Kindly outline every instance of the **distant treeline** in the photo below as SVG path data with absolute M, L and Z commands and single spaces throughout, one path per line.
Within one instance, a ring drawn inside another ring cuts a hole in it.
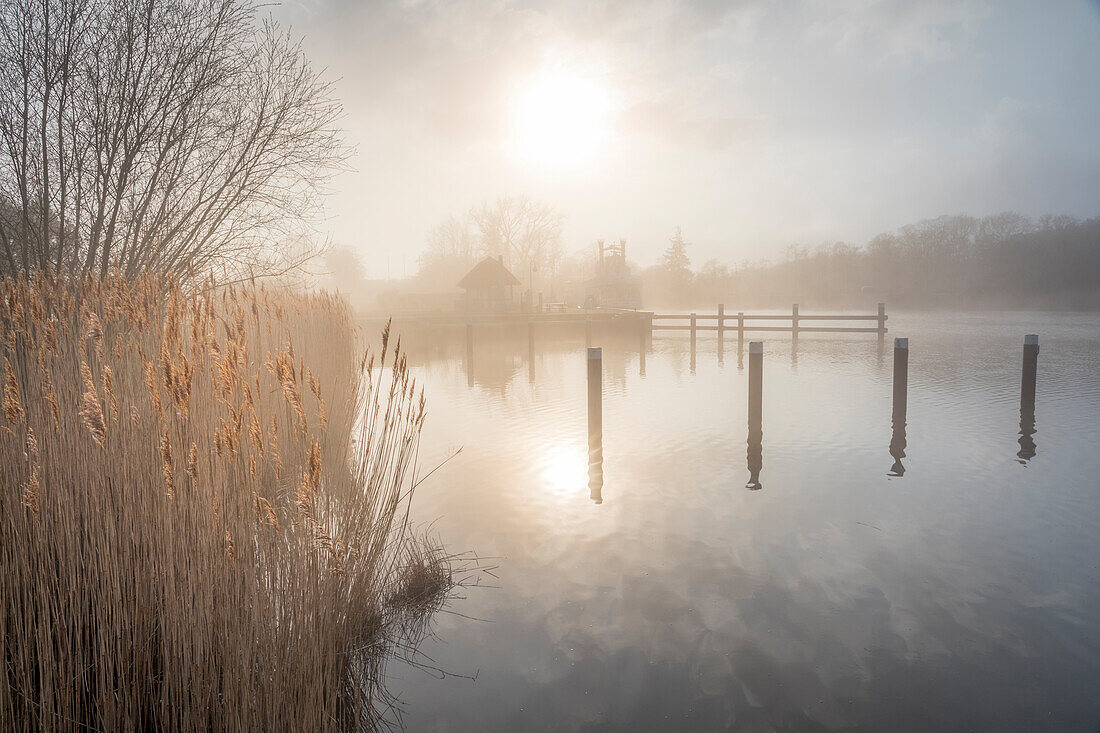
M 720 302 L 756 306 L 786 306 L 793 302 L 858 308 L 881 300 L 902 307 L 1030 307 L 1084 309 L 1100 308 L 1100 217 L 1082 221 L 1072 217 L 1047 215 L 1035 220 L 1009 211 L 981 218 L 955 214 L 926 220 L 875 237 L 863 248 L 840 242 L 812 247 L 790 247 L 779 263 L 742 263 L 733 267 L 710 260 L 697 272 L 670 266 L 675 257 L 643 272 L 646 306 L 693 306 Z M 685 247 L 674 238 L 669 251 Z

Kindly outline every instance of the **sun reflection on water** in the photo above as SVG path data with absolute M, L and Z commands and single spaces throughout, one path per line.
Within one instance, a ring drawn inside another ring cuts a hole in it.
M 548 446 L 536 458 L 540 486 L 562 497 L 573 496 L 579 492 L 587 490 L 588 480 L 588 456 L 586 447 L 582 443 L 570 444 L 557 443 Z

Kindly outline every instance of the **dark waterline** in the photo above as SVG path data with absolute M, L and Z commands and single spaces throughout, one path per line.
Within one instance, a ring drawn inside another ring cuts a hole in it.
M 478 679 L 437 679 L 407 668 L 393 668 L 391 683 L 405 703 L 409 730 L 1096 730 L 1100 724 L 1100 456 L 1100 316 L 1028 314 L 892 315 L 890 336 L 910 337 L 907 408 L 899 417 L 892 401 L 892 363 L 872 336 L 764 340 L 762 425 L 754 432 L 747 423 L 748 359 L 728 338 L 721 352 L 713 335 L 700 335 L 693 358 L 688 335 L 657 335 L 642 359 L 637 336 L 591 335 L 603 352 L 602 436 L 592 443 L 587 428 L 585 334 L 482 333 L 468 351 L 463 334 L 407 334 L 406 345 L 430 399 L 421 463 L 429 467 L 459 444 L 465 449 L 418 494 L 415 512 L 452 549 L 472 549 L 499 565 L 495 588 L 473 589 L 456 610 L 486 621 L 442 616 L 436 641 L 423 648 L 437 667 Z M 1035 405 L 1021 400 L 1020 352 L 1024 333 L 1041 334 Z

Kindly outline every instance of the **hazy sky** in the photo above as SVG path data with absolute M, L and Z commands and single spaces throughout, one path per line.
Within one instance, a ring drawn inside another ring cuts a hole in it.
M 785 246 L 842 239 L 859 245 L 880 231 L 943 213 L 987 214 L 1010 208 L 1028 214 L 1100 215 L 1100 2 L 842 0 L 837 2 L 636 0 L 632 2 L 363 2 L 359 0 L 290 0 L 272 12 L 304 39 L 307 54 L 336 80 L 350 140 L 357 148 L 352 171 L 335 180 L 328 225 L 336 242 L 360 250 L 371 276 L 402 275 L 403 265 L 411 275 L 428 230 L 444 218 L 502 194 L 524 194 L 554 205 L 567 215 L 563 241 L 570 252 L 598 238 L 627 238 L 631 258 L 645 265 L 655 261 L 675 226 L 682 225 L 696 267 L 712 257 L 730 262 L 778 255 Z M 531 155 L 541 136 L 583 139 L 548 156 Z M 531 120 L 549 103 L 556 117 L 540 126 Z

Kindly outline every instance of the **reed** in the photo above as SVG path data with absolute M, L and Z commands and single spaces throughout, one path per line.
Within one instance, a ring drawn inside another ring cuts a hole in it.
M 391 702 L 382 683 L 386 663 L 396 656 L 411 658 L 431 619 L 456 588 L 451 558 L 408 527 L 411 471 L 425 404 L 387 327 L 377 348 L 360 355 L 348 308 L 333 296 L 292 292 L 255 283 L 219 288 L 212 281 L 189 293 L 148 278 L 65 281 L 41 277 L 0 282 L 0 342 L 3 412 L 0 423 L 0 728 L 7 730 L 371 730 L 386 726 Z

